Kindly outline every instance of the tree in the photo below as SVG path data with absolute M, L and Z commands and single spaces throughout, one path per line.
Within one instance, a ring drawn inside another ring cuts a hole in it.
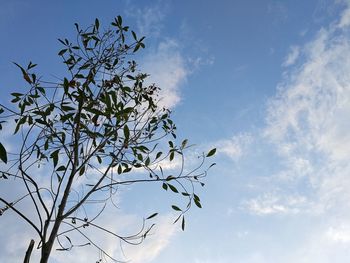
M 181 196 L 187 200 L 184 207 L 174 204 L 170 206 L 179 214 L 174 222 L 181 221 L 181 228 L 185 228 L 185 214 L 193 204 L 200 208 L 201 204 L 199 196 L 195 192 L 195 185 L 205 185 L 201 180 L 212 165 L 204 169 L 205 159 L 215 154 L 215 149 L 199 156 L 198 163 L 193 169 L 187 169 L 184 164 L 185 151 L 189 148 L 187 139 L 177 144 L 176 127 L 171 118 L 171 111 L 159 106 L 159 88 L 155 85 L 144 85 L 148 75 L 138 71 L 136 62 L 130 59 L 135 52 L 144 47 L 144 37 L 138 38 L 134 31 L 123 25 L 122 17 L 118 16 L 111 24 L 111 29 L 101 30 L 98 18 L 93 25 L 83 30 L 76 23 L 77 37 L 76 44 L 66 39 L 59 40 L 63 47 L 58 54 L 67 68 L 68 75 L 57 82 L 46 81 L 32 72 L 36 65 L 30 62 L 27 67 L 16 64 L 29 88 L 25 93 L 12 93 L 12 107 L 4 103 L 0 104 L 0 129 L 14 121 L 14 136 L 19 144 L 9 153 L 0 142 L 0 158 L 3 163 L 0 172 L 0 180 L 14 180 L 23 186 L 26 192 L 12 201 L 8 199 L 0 193 L 0 215 L 11 214 L 19 216 L 38 234 L 31 241 L 23 262 L 29 262 L 35 239 L 41 255 L 41 263 L 47 263 L 54 246 L 59 250 L 67 251 L 76 246 L 69 236 L 72 232 L 79 233 L 86 242 L 78 246 L 94 246 L 112 261 L 117 261 L 83 232 L 88 228 L 95 228 L 118 238 L 123 242 L 137 244 L 143 241 L 153 226 L 145 221 L 156 217 L 157 213 L 151 214 L 145 219 L 140 232 L 130 236 L 121 236 L 93 222 L 103 211 L 119 188 L 129 184 L 150 183 L 159 184 L 163 189 Z M 18 204 L 29 198 L 36 212 L 36 218 L 31 218 L 18 208 Z M 179 157 L 181 163 L 178 173 L 167 174 L 161 166 L 165 161 L 172 162 Z M 95 217 L 90 216 L 87 208 L 92 200 L 103 204 Z M 72 192 L 79 193 L 78 199 L 72 197 Z M 126 38 L 131 36 L 132 42 Z

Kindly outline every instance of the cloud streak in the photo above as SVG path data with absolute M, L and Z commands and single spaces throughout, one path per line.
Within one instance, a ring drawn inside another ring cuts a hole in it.
M 350 14 L 349 1 L 344 1 L 347 5 L 337 20 L 317 32 L 312 40 L 305 45 L 293 48 L 287 56 L 282 66 L 286 66 L 283 79 L 277 88 L 277 94 L 267 102 L 266 124 L 263 129 L 253 134 L 256 138 L 253 145 L 264 153 L 277 155 L 266 159 L 275 161 L 275 166 L 267 176 L 254 176 L 250 182 L 253 187 L 239 207 L 253 216 L 260 216 L 256 220 L 278 222 L 282 217 L 284 226 L 294 225 L 292 243 L 283 246 L 277 254 L 275 244 L 261 244 L 266 250 L 254 262 L 279 262 L 278 258 L 283 254 L 284 262 L 348 262 L 350 241 L 350 207 L 349 203 L 350 197 L 350 121 Z M 261 233 L 264 240 L 272 237 L 282 241 L 288 231 L 281 230 L 281 233 Z M 273 256 L 267 251 L 271 248 L 275 250 Z M 256 160 L 252 158 L 252 166 Z
M 300 48 L 297 46 L 291 46 L 290 51 L 290 52 L 286 58 L 282 65 L 283 66 L 285 67 L 290 66 L 294 64 L 298 58 L 300 53 Z
M 217 149 L 219 154 L 222 154 L 226 156 L 235 161 L 238 161 L 242 156 L 246 155 L 249 149 L 249 147 L 252 143 L 253 142 L 253 138 L 250 134 L 246 133 L 242 133 L 231 137 L 232 138 L 220 140 L 218 141 L 213 143 Z

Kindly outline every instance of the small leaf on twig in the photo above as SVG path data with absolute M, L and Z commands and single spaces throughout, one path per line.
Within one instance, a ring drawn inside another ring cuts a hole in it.
M 0 142 L 0 159 L 5 163 L 7 163 L 7 154 L 6 150 L 2 144 Z

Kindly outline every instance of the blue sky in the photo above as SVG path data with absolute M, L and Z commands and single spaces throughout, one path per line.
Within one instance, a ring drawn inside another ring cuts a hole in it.
M 59 46 L 57 38 L 74 36 L 74 22 L 87 26 L 97 17 L 106 25 L 117 15 L 122 15 L 125 21 L 141 35 L 146 35 L 146 48 L 138 58 L 141 69 L 151 74 L 151 81 L 162 87 L 163 103 L 173 109 L 180 137 L 188 138 L 197 145 L 198 151 L 217 147 L 216 166 L 206 179 L 206 186 L 201 193 L 203 209 L 193 209 L 188 216 L 186 231 L 182 233 L 177 226 L 172 225 L 167 196 L 163 194 L 148 197 L 149 204 L 145 205 L 144 196 L 152 193 L 153 189 L 127 189 L 120 197 L 121 212 L 116 219 L 111 213 L 102 218 L 108 225 L 128 228 L 143 216 L 141 208 L 151 209 L 153 204 L 162 211 L 157 228 L 149 240 L 139 247 L 125 248 L 125 257 L 133 262 L 244 263 L 347 262 L 350 257 L 350 193 L 350 132 L 350 2 L 346 0 L 271 1 L 267 0 L 172 1 L 168 0 L 148 1 L 129 0 L 125 1 L 38 1 L 13 0 L 0 2 L 0 31 L 2 35 L 0 44 L 1 102 L 8 100 L 10 92 L 19 91 L 24 87 L 18 71 L 11 61 L 25 64 L 30 60 L 39 64 L 38 69 L 42 75 L 54 78 L 64 73 L 57 53 Z M 21 257 L 31 232 L 10 217 L 0 219 L 0 243 L 7 245 L 0 246 L 0 261 L 12 262 L 7 258 Z M 81 248 L 68 254 L 56 253 L 52 261 L 84 262 L 88 259 L 95 263 L 96 251 Z M 118 243 L 106 239 L 107 247 L 113 252 Z

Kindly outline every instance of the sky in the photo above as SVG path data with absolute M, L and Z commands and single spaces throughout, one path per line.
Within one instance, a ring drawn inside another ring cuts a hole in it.
M 190 263 L 311 263 L 348 262 L 350 255 L 350 73 L 350 0 L 231 0 L 206 1 L 160 0 L 48 1 L 0 0 L 0 72 L 0 103 L 10 100 L 9 93 L 23 89 L 23 82 L 13 61 L 25 64 L 31 61 L 37 63 L 42 76 L 55 77 L 62 74 L 62 69 L 57 53 L 60 48 L 57 38 L 74 36 L 74 22 L 88 26 L 98 17 L 101 23 L 106 25 L 119 14 L 140 35 L 145 35 L 146 47 L 138 59 L 141 69 L 150 74 L 150 80 L 162 88 L 163 103 L 172 109 L 179 136 L 196 144 L 197 151 L 218 148 L 214 160 L 217 164 L 210 172 L 205 180 L 206 186 L 200 190 L 203 209 L 192 209 L 186 219 L 186 232 L 181 232 L 179 225 L 172 225 L 173 215 L 169 209 L 168 198 L 163 194 L 151 195 L 152 189 L 128 189 L 120 195 L 120 212 L 117 216 L 107 212 L 101 220 L 113 228 L 128 229 L 139 222 L 143 206 L 162 211 L 155 230 L 145 243 L 137 247 L 126 247 L 122 256 L 116 249 L 120 244 L 107 238 L 104 245 L 116 255 L 135 263 L 185 262 Z M 16 221 L 13 214 L 0 219 L 0 262 L 19 262 L 32 234 L 27 226 Z M 51 262 L 95 262 L 99 254 L 92 249 L 77 248 L 70 252 L 55 252 Z M 0 141 L 5 141 L 7 135 L 0 134 Z M 146 198 L 151 204 L 144 205 Z

